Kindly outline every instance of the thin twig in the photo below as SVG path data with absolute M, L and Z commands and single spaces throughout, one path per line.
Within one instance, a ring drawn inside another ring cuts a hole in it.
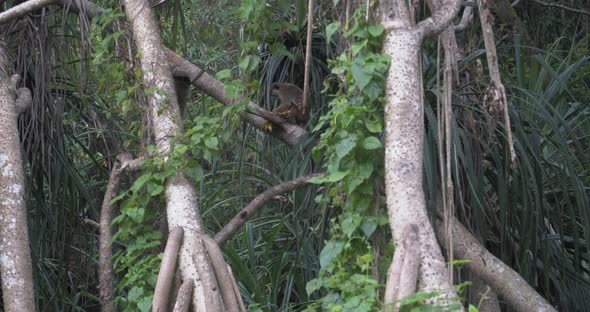
M 98 230 L 99 228 L 100 230 L 100 224 L 97 222 L 88 218 L 84 218 L 83 221 L 84 224 L 89 225 L 93 227 Z
M 579 9 L 568 7 L 564 5 L 556 3 L 549 3 L 538 0 L 534 0 L 532 1 L 541 5 L 549 7 L 553 7 L 558 8 L 563 10 L 581 14 L 588 15 L 590 16 L 590 11 L 582 10 L 584 9 Z
M 303 109 L 307 111 L 301 112 L 305 115 L 307 114 L 309 101 L 309 93 L 311 58 L 311 54 L 313 23 L 313 12 L 314 0 L 308 0 L 308 23 L 307 28 L 306 49 L 306 53 L 304 75 L 303 105 Z

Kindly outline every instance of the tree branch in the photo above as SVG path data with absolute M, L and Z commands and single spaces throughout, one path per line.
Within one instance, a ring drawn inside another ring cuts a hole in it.
M 308 0 L 307 34 L 306 39 L 306 47 L 304 75 L 303 105 L 304 110 L 302 113 L 307 116 L 306 109 L 308 112 L 309 93 L 311 61 L 312 31 L 313 33 L 313 14 L 314 0 Z
M 556 309 L 552 306 L 527 283 L 520 275 L 507 265 L 484 248 L 472 234 L 454 217 L 452 223 L 453 231 L 452 233 L 454 241 L 453 247 L 455 255 L 457 259 L 468 259 L 472 262 L 465 264 L 466 268 L 472 271 L 480 277 L 497 292 L 499 296 L 505 300 L 517 311 L 525 312 L 532 311 L 556 311 Z M 441 226 L 442 222 L 438 222 L 436 229 L 439 239 L 442 241 L 441 246 L 446 247 L 449 238 L 443 226 Z
M 24 2 L 5 11 L 0 13 L 0 25 L 11 21 L 15 19 L 19 18 L 44 7 L 55 4 L 60 4 L 62 0 L 30 0 Z
M 93 220 L 88 218 L 84 218 L 83 221 L 84 224 L 87 225 L 91 226 L 97 230 L 101 229 L 100 228 L 100 223 L 97 222 Z
M 98 272 L 99 282 L 99 295 L 101 306 L 101 310 L 105 312 L 110 312 L 115 311 L 114 307 L 113 298 L 114 291 L 113 286 L 114 276 L 113 272 L 111 239 L 113 235 L 111 225 L 114 215 L 112 200 L 119 191 L 120 185 L 121 177 L 125 169 L 132 160 L 131 155 L 127 153 L 124 153 L 119 155 L 111 172 L 101 207 L 99 230 L 99 268 Z
M 503 111 L 505 126 L 507 143 L 511 157 L 512 167 L 516 167 L 517 163 L 517 158 L 514 147 L 506 93 L 505 89 L 501 81 L 495 42 L 491 19 L 492 15 L 490 8 L 492 0 L 478 0 L 480 20 L 482 29 L 482 34 L 484 41 L 491 82 L 484 99 L 484 105 L 487 105 L 489 111 L 494 112 Z
M 543 6 L 552 7 L 558 8 L 563 10 L 581 14 L 588 15 L 590 16 L 590 12 L 582 9 L 577 9 L 569 7 L 556 3 L 550 3 L 544 2 L 540 0 L 534 0 L 532 1 Z
M 225 307 L 224 311 L 233 312 L 239 312 L 240 308 L 236 299 L 236 295 L 234 292 L 234 288 L 226 263 L 219 246 L 213 239 L 206 234 L 201 234 L 199 235 L 202 240 L 207 251 L 213 267 L 218 285 L 220 289 L 220 293 Z
M 472 23 L 473 19 L 473 6 L 466 6 L 463 12 L 461 20 L 459 24 L 454 26 L 454 31 L 459 32 L 463 31 Z
M 436 34 L 446 29 L 450 24 L 452 20 L 457 14 L 460 8 L 462 1 L 458 0 L 442 0 L 441 4 L 437 10 L 432 14 L 432 16 L 418 23 L 416 26 L 418 30 L 422 34 L 422 38 L 428 37 Z
M 236 296 L 236 299 L 240 308 L 240 312 L 247 312 L 247 310 L 242 299 L 236 280 L 232 271 L 231 266 L 227 265 L 228 273 L 229 271 L 229 276 L 232 282 L 232 284 L 234 288 L 234 292 Z
M 225 94 L 223 83 L 216 79 L 194 64 L 168 49 L 165 49 L 165 53 L 171 68 L 174 77 L 185 77 L 189 79 L 194 86 L 226 106 L 232 105 L 236 102 Z M 259 106 L 252 102 L 248 102 L 248 109 L 252 110 L 260 116 L 247 112 L 242 113 L 241 117 L 245 120 L 259 129 L 268 121 L 281 126 L 279 127 L 274 127 L 271 134 L 289 145 L 295 145 L 307 132 L 304 128 L 288 123 L 281 118 L 263 109 Z
M 235 216 L 216 234 L 214 239 L 219 246 L 222 248 L 226 241 L 230 239 L 249 218 L 261 207 L 278 195 L 285 193 L 304 186 L 308 184 L 309 179 L 316 177 L 323 176 L 323 173 L 316 173 L 300 177 L 274 186 L 268 189 L 257 196 Z
M 182 227 L 177 227 L 171 231 L 167 241 L 155 288 L 152 307 L 153 311 L 167 311 L 170 291 L 175 271 L 177 259 L 184 234 L 184 231 Z
M 195 311 L 218 312 L 224 311 L 223 303 L 219 293 L 219 289 L 212 264 L 208 255 L 206 252 L 201 252 L 193 254 L 194 261 L 197 265 L 197 272 L 203 286 L 206 290 L 207 295 L 203 298 L 199 299 L 204 301 L 205 309 L 195 309 Z M 199 250 L 205 250 L 204 241 L 198 234 L 195 245 L 198 245 Z

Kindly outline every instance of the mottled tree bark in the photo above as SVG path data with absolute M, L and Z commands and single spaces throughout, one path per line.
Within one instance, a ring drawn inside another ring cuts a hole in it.
M 385 128 L 385 179 L 387 206 L 393 237 L 397 247 L 396 252 L 407 253 L 403 243 L 403 230 L 412 223 L 418 230 L 417 241 L 414 245 L 418 250 L 419 265 L 417 286 L 419 291 L 442 291 L 443 295 L 437 300 L 437 304 L 445 305 L 449 303 L 449 299 L 457 296 L 449 279 L 445 262 L 435 236 L 433 228 L 427 216 L 423 188 L 423 157 L 424 115 L 422 82 L 420 62 L 420 53 L 422 42 L 425 37 L 436 34 L 448 27 L 453 17 L 457 14 L 460 2 L 456 0 L 444 0 L 430 18 L 414 24 L 412 14 L 405 0 L 381 2 L 381 13 L 386 30 L 383 51 L 392 57 L 386 83 Z M 394 271 L 389 271 L 386 289 L 393 289 L 395 281 Z M 384 304 L 392 305 L 395 300 L 402 299 L 389 297 Z
M 113 206 L 111 202 L 119 190 L 121 177 L 125 170 L 123 166 L 127 166 L 131 159 L 131 154 L 121 154 L 118 158 L 111 172 L 101 208 L 100 222 L 99 227 L 99 259 L 98 263 L 99 289 L 99 296 L 102 312 L 115 312 L 113 299 L 114 297 L 114 279 L 112 259 L 112 250 L 111 241 L 113 235 L 111 225 L 113 217 Z
M 141 55 L 141 66 L 145 90 L 154 89 L 153 93 L 149 94 L 147 108 L 158 152 L 163 157 L 170 151 L 172 139 L 182 134 L 180 111 L 175 91 L 173 78 L 164 51 L 156 21 L 147 0 L 126 0 L 124 4 L 126 14 L 131 23 L 134 35 L 134 40 Z M 210 287 L 206 287 L 202 280 L 201 274 L 209 272 L 211 265 L 208 263 L 203 244 L 199 243 L 198 234 L 203 232 L 202 221 L 198 211 L 197 198 L 197 192 L 193 183 L 180 171 L 167 181 L 165 188 L 166 208 L 168 224 L 170 229 L 181 227 L 184 231 L 184 239 L 180 247 L 179 262 L 180 273 L 184 282 L 191 280 L 194 284 L 192 299 L 193 309 L 197 311 L 209 311 L 206 303 L 209 299 L 219 295 Z M 205 260 L 197 262 L 193 259 Z
M 28 234 L 24 178 L 21 149 L 17 124 L 18 115 L 31 104 L 31 95 L 29 90 L 24 88 L 17 90 L 17 84 L 20 79 L 17 74 L 11 78 L 6 73 L 11 66 L 4 43 L 0 37 L 0 183 L 0 269 L 4 307 L 5 312 L 24 312 L 35 311 L 35 306 L 29 238 Z

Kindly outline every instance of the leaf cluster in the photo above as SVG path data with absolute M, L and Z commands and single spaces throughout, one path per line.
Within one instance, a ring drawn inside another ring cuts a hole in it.
M 339 311 L 372 311 L 377 309 L 377 290 L 380 286 L 372 274 L 374 255 L 369 241 L 379 225 L 386 224 L 386 218 L 380 213 L 382 206 L 378 196 L 383 177 L 383 146 L 382 142 L 384 82 L 389 63 L 389 57 L 378 52 L 383 32 L 383 26 L 368 24 L 362 17 L 362 10 L 355 13 L 352 26 L 345 28 L 344 36 L 352 41 L 351 47 L 331 63 L 333 76 L 340 81 L 341 87 L 330 103 L 330 111 L 320 119 L 314 131 L 325 130 L 321 137 L 321 145 L 314 150 L 314 157 L 319 160 L 322 156 L 326 160 L 324 165 L 327 175 L 322 178 L 315 178 L 311 182 L 324 184 L 327 189 L 326 194 L 318 196 L 317 200 L 342 209 L 340 216 L 332 220 L 331 231 L 331 238 L 326 244 L 320 254 L 321 275 L 307 284 L 308 294 L 323 289 L 323 298 L 306 309 L 310 311 L 318 308 Z M 329 25 L 327 31 L 329 38 L 340 28 L 338 24 Z

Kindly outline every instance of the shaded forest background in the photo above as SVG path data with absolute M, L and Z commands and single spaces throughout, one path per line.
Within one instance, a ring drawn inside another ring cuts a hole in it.
M 590 181 L 590 1 L 545 2 L 536 0 L 494 1 L 494 29 L 502 78 L 507 91 L 518 167 L 512 169 L 502 126 L 481 106 L 488 78 L 480 28 L 474 25 L 457 34 L 460 74 L 468 83 L 457 86 L 453 96 L 453 179 L 457 216 L 491 252 L 515 269 L 552 304 L 562 311 L 581 311 L 590 305 L 590 206 L 588 192 Z M 150 143 L 142 104 L 148 91 L 142 90 L 127 23 L 118 3 L 103 1 L 98 4 L 111 10 L 93 22 L 51 6 L 10 24 L 1 25 L 10 51 L 15 51 L 16 69 L 35 96 L 32 109 L 19 120 L 26 162 L 29 228 L 39 311 L 98 311 L 97 232 L 92 223 L 100 219 L 100 206 L 115 156 L 124 150 L 139 155 Z M 183 116 L 187 130 L 201 125 L 212 130 L 203 137 L 213 148 L 194 153 L 189 174 L 196 179 L 201 213 L 212 235 L 255 196 L 273 185 L 321 170 L 327 161 L 318 153 L 312 155 L 312 148 L 327 126 L 317 127 L 339 87 L 330 73 L 335 59 L 351 45 L 351 39 L 330 27 L 336 21 L 353 20 L 355 2 L 317 1 L 314 22 L 310 120 L 307 127 L 311 135 L 292 147 L 247 124 L 220 117 L 223 112 L 221 105 L 195 88 L 188 88 Z M 228 89 L 245 87 L 251 100 L 271 111 L 275 104 L 269 94 L 274 81 L 287 81 L 303 86 L 303 76 L 307 9 L 305 1 L 198 1 L 170 0 L 151 3 L 159 18 L 164 45 L 224 81 Z M 314 185 L 282 195 L 263 208 L 223 250 L 236 278 L 244 301 L 250 308 L 268 311 L 301 310 L 322 296 L 321 292 L 308 293 L 306 285 L 319 275 L 322 251 L 343 205 L 327 188 Z M 142 309 L 141 301 L 153 288 L 163 238 L 157 234 L 162 223 L 162 199 L 144 198 L 146 207 L 135 216 L 123 205 L 121 209 L 129 219 L 116 219 L 117 233 L 113 243 L 117 257 L 143 241 L 143 247 L 116 260 L 119 304 L 130 311 Z M 436 191 L 440 184 L 437 144 L 437 43 L 430 39 L 422 52 L 426 115 L 425 182 L 429 208 L 434 211 Z M 380 273 L 386 272 L 393 248 L 387 226 L 378 226 L 370 244 L 383 255 L 373 263 Z M 418 16 L 429 15 L 427 7 L 419 7 Z M 331 195 L 331 201 L 317 199 L 318 194 Z M 14 4 L 0 0 L 0 10 Z M 370 157 L 383 157 L 381 149 Z M 238 84 L 231 76 L 242 78 Z

